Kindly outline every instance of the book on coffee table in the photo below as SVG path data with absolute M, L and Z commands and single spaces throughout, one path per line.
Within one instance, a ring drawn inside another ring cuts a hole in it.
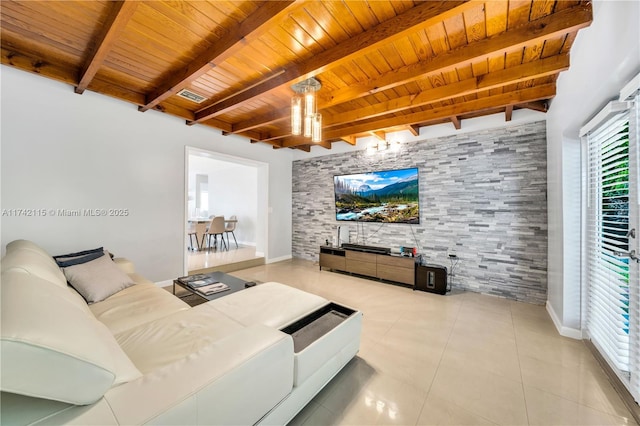
M 196 289 L 205 286 L 217 283 L 219 282 L 215 278 L 202 274 L 197 274 L 195 275 L 178 278 L 180 282 L 192 288 Z
M 206 296 L 220 292 L 224 291 L 229 290 L 229 286 L 223 283 L 217 282 L 206 285 L 196 288 L 196 291 Z

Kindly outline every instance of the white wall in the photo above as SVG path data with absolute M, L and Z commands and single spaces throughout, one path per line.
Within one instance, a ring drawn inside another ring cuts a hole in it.
M 580 313 L 581 300 L 580 277 L 580 186 L 581 152 L 578 134 L 579 128 L 601 109 L 607 102 L 618 97 L 618 93 L 625 83 L 640 71 L 640 3 L 635 1 L 594 1 L 593 6 L 594 21 L 591 26 L 580 31 L 571 50 L 571 67 L 558 78 L 557 95 L 553 101 L 547 115 L 548 195 L 549 244 L 548 255 L 548 307 L 561 333 L 577 337 L 582 327 Z
M 291 154 L 286 150 L 274 150 L 265 144 L 252 144 L 243 138 L 221 135 L 219 131 L 202 126 L 185 126 L 184 120 L 153 111 L 142 113 L 133 105 L 94 93 L 75 94 L 71 86 L 10 68 L 3 65 L 0 69 L 2 95 L 1 130 L 2 156 L 0 208 L 6 213 L 11 209 L 129 209 L 127 217 L 47 217 L 1 216 L 1 249 L 12 240 L 22 238 L 35 241 L 51 253 L 61 253 L 103 245 L 118 255 L 130 258 L 136 263 L 139 272 L 156 282 L 171 279 L 183 273 L 183 237 L 185 218 L 185 145 L 269 163 L 268 192 L 259 196 L 268 198 L 268 208 L 259 214 L 269 215 L 267 233 L 279 237 L 267 239 L 267 261 L 291 257 Z
M 257 193 L 258 189 L 258 173 L 255 167 L 194 155 L 189 155 L 189 192 L 195 192 L 195 174 L 208 175 L 208 192 L 209 204 L 207 208 L 207 216 L 214 214 L 218 216 L 222 215 L 228 218 L 233 215 L 237 216 L 238 222 L 237 227 L 234 233 L 239 243 L 255 246 L 258 221 Z

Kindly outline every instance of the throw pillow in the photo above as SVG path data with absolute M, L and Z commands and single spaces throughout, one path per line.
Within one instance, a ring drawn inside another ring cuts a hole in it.
M 99 248 L 73 253 L 63 255 L 53 256 L 54 261 L 55 260 L 59 267 L 66 267 L 80 264 L 88 262 L 96 259 L 103 256 L 105 252 L 101 246 Z
M 84 263 L 63 268 L 64 275 L 71 286 L 78 291 L 89 304 L 99 302 L 116 293 L 126 288 L 135 284 L 128 275 L 123 272 L 108 256 L 102 256 L 98 258 Z

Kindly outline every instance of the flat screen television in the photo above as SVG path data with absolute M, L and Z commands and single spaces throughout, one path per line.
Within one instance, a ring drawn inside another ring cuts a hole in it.
M 419 179 L 418 168 L 408 168 L 344 175 L 334 176 L 334 186 L 336 217 L 337 221 L 352 221 L 419 224 Z

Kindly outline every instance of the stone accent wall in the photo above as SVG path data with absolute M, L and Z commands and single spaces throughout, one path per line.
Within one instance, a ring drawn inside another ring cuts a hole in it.
M 448 253 L 455 253 L 459 259 L 453 283 L 453 287 L 543 305 L 547 295 L 547 267 L 546 136 L 545 121 L 500 128 L 403 144 L 399 152 L 368 154 L 364 151 L 331 155 L 293 162 L 293 232 L 292 251 L 294 256 L 317 261 L 320 244 L 337 236 L 337 226 L 348 226 L 350 242 L 388 247 L 397 252 L 400 246 L 416 246 L 429 263 L 451 267 Z M 335 218 L 333 176 L 361 172 L 410 167 L 419 167 L 420 203 L 420 225 L 338 222 Z

